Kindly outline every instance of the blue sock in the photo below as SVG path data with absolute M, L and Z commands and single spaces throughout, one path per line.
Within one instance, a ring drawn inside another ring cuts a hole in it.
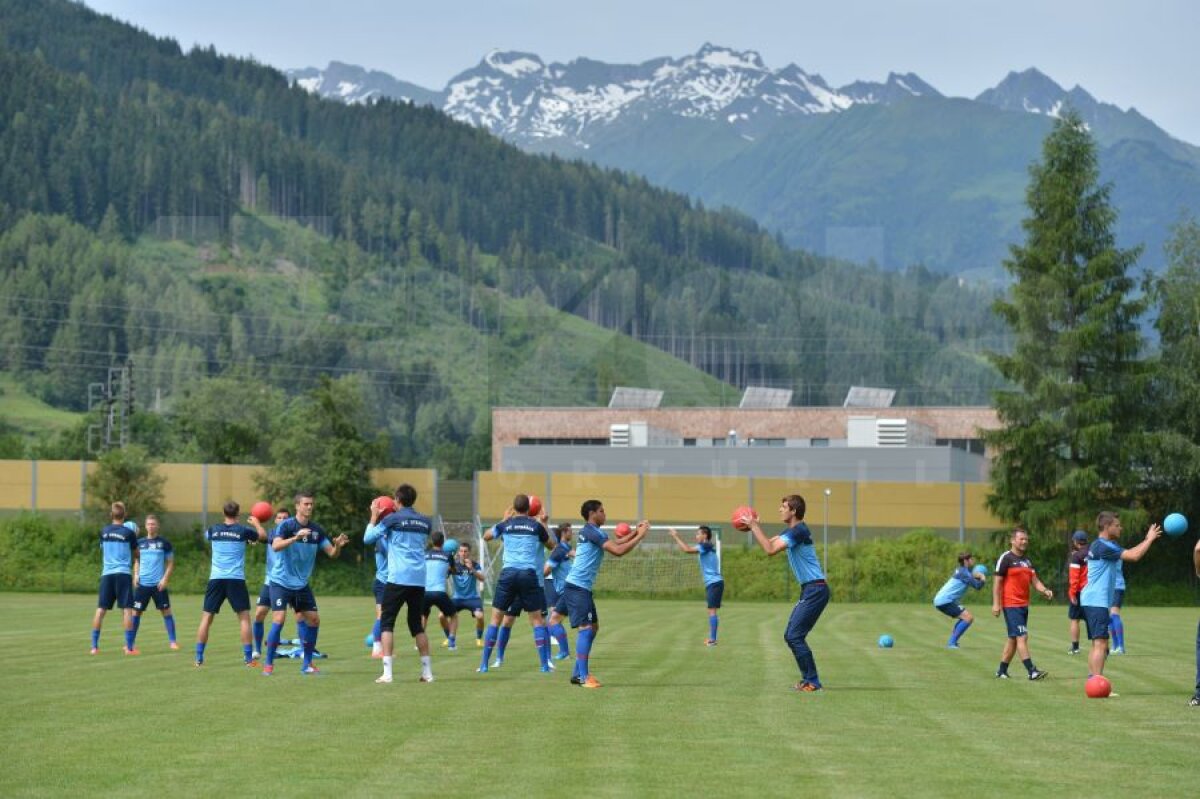
M 569 644 L 566 632 L 562 624 L 558 623 L 549 627 L 549 633 L 558 644 L 560 654 L 568 657 L 570 653 Z
M 164 616 L 164 622 L 170 643 L 176 643 L 177 638 L 176 635 L 176 631 L 175 620 L 173 614 L 168 616 Z
M 447 639 L 449 643 L 449 647 L 452 648 L 456 647 L 456 635 L 448 635 Z
M 381 621 L 378 619 L 376 619 L 373 626 L 372 630 L 373 640 L 377 643 L 381 641 Z
M 131 649 L 135 648 L 136 637 L 140 627 L 141 615 L 133 615 L 131 622 L 131 629 L 127 634 L 128 647 Z
M 254 651 L 262 652 L 263 641 L 265 630 L 265 623 L 261 621 L 253 621 L 253 631 Z
M 306 635 L 303 640 L 303 668 L 307 668 L 311 666 L 319 630 L 319 626 L 314 626 L 306 625 Z
M 481 665 L 482 671 L 488 668 L 489 661 L 493 648 L 495 647 L 497 635 L 497 627 L 494 625 L 488 625 L 484 639 L 484 644 Z
M 540 664 L 543 668 L 547 666 L 549 662 L 549 642 L 546 627 L 543 625 L 533 627 L 533 638 L 538 652 Z
M 132 628 L 124 631 L 124 635 L 126 644 L 126 648 L 130 650 L 134 649 L 134 645 L 136 633 L 136 629 Z
M 718 616 L 714 614 L 709 617 L 710 636 L 709 637 L 714 643 L 717 639 L 718 621 Z
M 1114 644 L 1117 648 L 1124 649 L 1124 634 L 1123 623 L 1120 614 L 1114 613 L 1111 617 L 1110 625 Z
M 476 634 L 477 640 L 478 640 L 482 639 L 483 635 L 483 629 L 477 626 L 476 630 Z
M 204 663 L 204 652 L 206 645 L 205 643 L 197 642 L 195 648 L 195 658 L 197 663 Z
M 511 627 L 501 626 L 498 631 L 497 648 L 497 659 L 503 661 L 508 643 L 511 635 Z
M 273 664 L 278 646 L 283 625 L 278 623 L 273 623 L 268 634 L 266 644 L 266 664 L 269 666 Z
M 243 644 L 244 663 L 250 663 L 253 659 L 253 644 Z
M 100 633 L 100 629 L 92 629 L 91 634 L 92 648 L 98 648 Z
M 949 645 L 957 645 L 958 641 L 971 625 L 971 622 L 967 622 L 961 619 L 956 621 L 949 641 Z
M 304 620 L 297 620 L 297 638 L 299 639 L 301 646 L 307 641 L 308 633 L 307 634 L 308 626 Z
M 575 675 L 581 679 L 586 679 L 589 674 L 589 664 L 590 652 L 594 636 L 594 630 L 591 628 L 584 628 L 579 631 L 576 643 L 576 664 Z

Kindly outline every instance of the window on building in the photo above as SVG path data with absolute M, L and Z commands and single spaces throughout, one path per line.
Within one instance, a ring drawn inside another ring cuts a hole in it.
M 815 447 L 821 447 L 825 448 L 829 447 L 830 442 L 828 438 L 811 438 L 810 441 L 810 446 Z

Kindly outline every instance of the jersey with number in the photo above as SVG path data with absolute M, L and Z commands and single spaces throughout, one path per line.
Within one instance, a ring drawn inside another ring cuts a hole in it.
M 167 562 L 173 559 L 173 548 L 170 542 L 160 537 L 145 537 L 138 540 L 139 557 L 139 585 L 148 587 L 155 586 L 161 581 L 165 573 Z
M 1005 552 L 998 560 L 995 571 L 997 577 L 1003 578 L 1002 599 L 1002 607 L 1011 608 L 1025 607 L 1029 605 L 1030 597 L 1030 586 L 1037 573 L 1027 557 L 1015 554 L 1011 550 Z
M 318 550 L 332 551 L 333 545 L 321 527 L 312 521 L 302 523 L 293 517 L 281 523 L 270 535 L 270 543 L 277 539 L 297 539 L 293 544 L 275 553 L 269 580 L 271 584 L 291 590 L 298 590 L 307 587 L 314 566 Z M 307 538 L 299 538 L 298 533 L 307 528 L 310 532 Z
M 248 527 L 237 523 L 231 524 L 224 523 L 211 526 L 205 533 L 205 538 L 210 542 L 212 553 L 210 579 L 226 579 L 245 580 L 245 556 L 247 543 L 258 541 L 258 532 Z
M 495 525 L 493 529 L 494 539 L 504 541 L 503 560 L 503 569 L 535 570 L 540 578 L 545 554 L 545 544 L 549 539 L 549 534 L 540 522 L 527 516 L 516 516 Z
M 103 528 L 99 536 L 102 553 L 102 576 L 113 574 L 132 574 L 132 565 L 134 552 L 137 547 L 137 535 L 122 524 L 110 524 Z
M 589 523 L 581 529 L 576 554 L 566 580 L 567 584 L 591 591 L 604 557 L 604 545 L 608 540 L 608 534 Z
M 723 581 L 718 553 L 714 544 L 705 542 L 697 545 L 700 572 L 706 586 Z
M 1112 606 L 1117 583 L 1117 576 L 1122 554 L 1124 550 L 1117 542 L 1102 538 L 1097 538 L 1088 549 L 1088 583 L 1080 593 L 1080 604 L 1084 606 L 1108 608 Z
M 430 519 L 412 508 L 402 507 L 379 520 L 377 524 L 369 528 L 364 539 L 366 544 L 373 544 L 382 536 L 386 536 L 388 565 L 386 582 L 396 585 L 419 587 L 425 586 L 425 551 L 429 536 L 432 531 L 432 523 Z
M 787 544 L 787 555 L 789 563 L 797 580 L 802 584 L 825 579 L 820 563 L 815 553 L 815 549 L 809 528 L 803 521 L 784 531 L 781 536 Z

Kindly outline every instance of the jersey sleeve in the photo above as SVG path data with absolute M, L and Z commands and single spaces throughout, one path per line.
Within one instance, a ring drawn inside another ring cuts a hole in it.
M 544 526 L 539 522 L 537 525 L 537 535 L 539 540 L 544 544 L 549 540 L 549 536 L 548 532 Z
M 244 541 L 251 542 L 256 542 L 258 539 L 257 531 L 247 526 L 242 526 L 242 537 Z
M 1123 548 L 1113 542 L 1102 539 L 1104 541 L 1103 545 L 1097 548 L 1098 551 L 1094 553 L 1096 559 L 1115 561 L 1120 561 Z
M 173 545 L 168 541 L 164 539 L 163 542 L 163 546 L 166 559 L 173 559 L 174 555 L 173 550 Z
M 580 538 L 598 547 L 603 547 L 606 539 L 601 533 L 593 529 L 584 528 L 580 533 Z
M 1001 556 L 997 563 L 995 570 L 995 575 L 1002 577 L 1006 576 L 1009 570 L 1010 560 L 1007 552 Z

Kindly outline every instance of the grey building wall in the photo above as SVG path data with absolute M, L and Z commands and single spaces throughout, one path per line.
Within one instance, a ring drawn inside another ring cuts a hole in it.
M 598 446 L 507 446 L 502 449 L 501 471 L 589 472 L 622 474 L 639 473 L 674 475 L 701 475 L 891 482 L 983 482 L 988 479 L 988 460 L 982 456 L 951 447 L 858 448 L 762 447 L 715 448 L 711 447 L 634 447 L 626 448 Z

